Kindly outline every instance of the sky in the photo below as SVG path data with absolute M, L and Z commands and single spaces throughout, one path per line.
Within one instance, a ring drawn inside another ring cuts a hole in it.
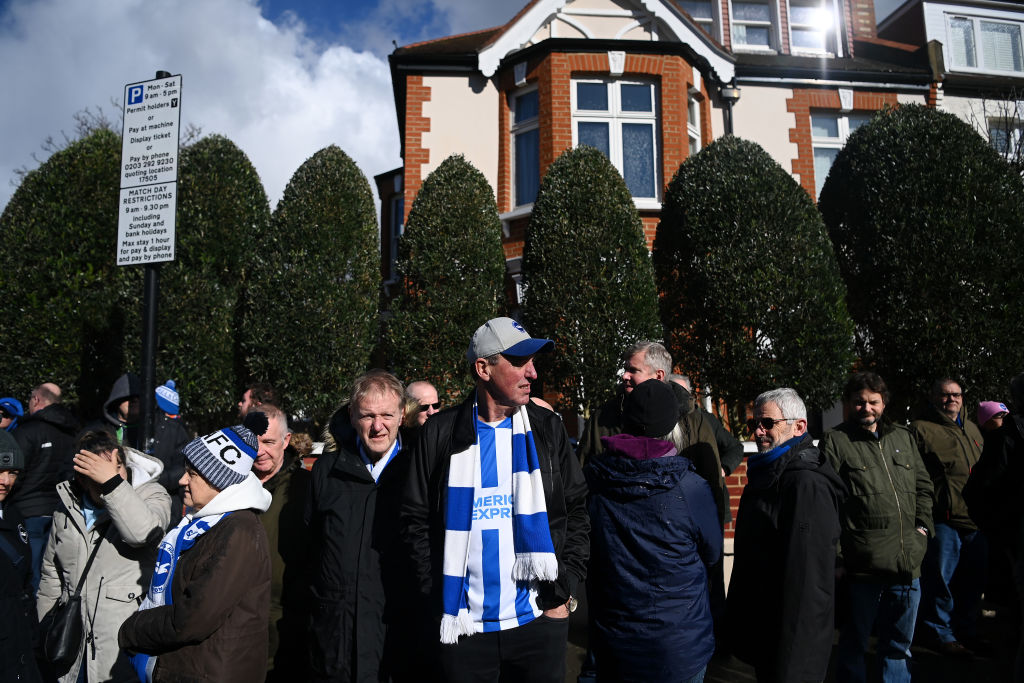
M 6 206 L 18 183 L 17 169 L 34 169 L 49 156 L 42 146 L 49 136 L 59 141 L 75 133 L 75 114 L 87 108 L 105 113 L 120 133 L 120 107 L 125 84 L 152 79 L 159 69 L 182 75 L 182 130 L 191 123 L 205 134 L 221 134 L 232 140 L 253 162 L 274 209 L 294 171 L 315 152 L 334 143 L 354 159 L 373 187 L 372 176 L 401 166 L 399 138 L 387 55 L 397 46 L 503 24 L 521 8 L 517 2 L 495 0 L 0 0 L 0 135 L 0 212 Z

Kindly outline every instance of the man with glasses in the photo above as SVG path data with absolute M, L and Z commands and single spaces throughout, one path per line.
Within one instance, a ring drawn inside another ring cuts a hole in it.
M 411 382 L 406 388 L 406 394 L 418 402 L 420 409 L 415 418 L 417 425 L 422 426 L 430 416 L 440 412 L 441 406 L 436 388 L 429 381 L 422 380 Z
M 734 654 L 754 667 L 759 683 L 822 681 L 826 677 L 833 636 L 835 554 L 840 533 L 839 507 L 846 494 L 846 487 L 807 434 L 807 415 L 803 401 L 793 389 L 782 388 L 763 393 L 755 399 L 754 418 L 747 423 L 759 451 L 748 458 L 747 477 L 737 516 L 734 563 L 727 604 L 730 643 Z
M 983 438 L 977 426 L 963 415 L 963 396 L 960 382 L 947 377 L 936 381 L 931 388 L 930 404 L 921 417 L 911 423 L 923 461 L 931 477 L 934 489 L 933 519 L 935 527 L 922 568 L 922 599 L 919 616 L 921 635 L 931 639 L 944 654 L 960 657 L 971 657 L 977 634 L 977 619 L 987 568 L 987 542 L 969 515 L 962 493 L 971 471 L 981 456 Z

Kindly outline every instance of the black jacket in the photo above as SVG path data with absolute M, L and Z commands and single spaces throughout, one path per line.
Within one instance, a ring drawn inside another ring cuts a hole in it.
M 313 467 L 306 513 L 311 549 L 309 660 L 312 681 L 375 681 L 393 679 L 392 667 L 402 668 L 402 655 L 384 661 L 389 639 L 402 641 L 414 589 L 409 565 L 398 532 L 398 513 L 410 456 L 406 449 L 398 452 L 375 483 L 357 451 L 355 431 L 344 421 L 333 420 L 331 429 L 337 447 L 320 457 Z
M 476 439 L 473 411 L 475 392 L 463 403 L 432 416 L 422 427 L 412 454 L 409 474 L 401 509 L 401 532 L 413 561 L 417 587 L 431 614 L 439 621 L 442 611 L 441 585 L 447 485 L 451 454 L 467 449 Z M 565 429 L 556 414 L 530 402 L 526 407 L 540 462 L 550 533 L 559 565 L 559 576 L 555 582 L 539 582 L 537 604 L 542 611 L 563 605 L 572 596 L 579 596 L 585 576 L 589 552 L 589 519 L 586 507 L 587 487 L 577 459 L 571 451 Z M 439 639 L 439 631 L 435 629 L 432 636 Z
M 1 503 L 3 514 L 0 523 L 0 682 L 34 683 L 41 680 L 33 654 L 33 635 L 36 629 L 36 610 L 31 583 L 31 552 L 22 517 L 18 509 L 9 503 Z
M 982 455 L 972 470 L 962 494 L 971 518 L 988 537 L 1001 543 L 1014 552 L 1020 552 L 1024 529 L 1024 416 L 1014 414 L 1004 419 L 1003 426 L 986 436 Z
M 51 516 L 60 504 L 55 486 L 73 473 L 73 456 L 79 424 L 77 420 L 63 404 L 51 404 L 22 419 L 13 434 L 26 459 L 26 466 L 20 476 L 14 499 L 21 513 L 27 517 Z
M 727 612 L 729 637 L 735 655 L 772 675 L 780 683 L 824 680 L 832 647 L 834 623 L 834 576 L 837 544 L 840 536 L 839 507 L 846 493 L 846 487 L 806 434 L 776 460 L 756 469 L 748 466 L 748 482 L 740 500 L 735 537 L 735 561 L 730 584 Z

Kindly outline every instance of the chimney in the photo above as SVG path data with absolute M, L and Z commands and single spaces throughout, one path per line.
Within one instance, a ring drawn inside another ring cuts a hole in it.
M 850 10 L 852 21 L 852 33 L 854 38 L 873 38 L 877 37 L 877 25 L 875 13 L 874 0 L 847 0 L 850 5 Z

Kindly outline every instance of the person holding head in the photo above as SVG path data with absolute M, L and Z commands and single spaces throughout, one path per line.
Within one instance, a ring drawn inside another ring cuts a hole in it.
M 29 402 L 28 415 L 22 418 L 13 434 L 25 458 L 25 464 L 14 500 L 23 515 L 32 550 L 33 586 L 38 589 L 43 552 L 49 536 L 52 518 L 60 503 L 56 487 L 70 475 L 79 423 L 68 408 L 60 402 L 60 388 L 51 383 L 43 383 L 33 389 Z
M 33 634 L 36 629 L 36 612 L 34 594 L 31 582 L 31 552 L 22 514 L 8 500 L 17 483 L 18 477 L 24 466 L 24 457 L 14 438 L 8 432 L 0 430 L 0 660 L 5 671 L 0 679 L 36 683 L 42 680 L 33 653 Z
M 915 436 L 922 459 L 931 477 L 934 489 L 934 528 L 922 569 L 921 585 L 922 591 L 918 630 L 945 654 L 956 657 L 971 657 L 973 641 L 977 636 L 977 620 L 987 572 L 988 545 L 986 539 L 970 516 L 963 495 L 963 489 L 982 452 L 983 438 L 979 428 L 963 414 L 963 392 L 959 382 L 946 376 L 933 383 L 930 394 L 930 404 L 919 418 L 911 422 L 910 427 Z
M 309 588 L 312 615 L 308 637 L 310 681 L 368 681 L 415 678 L 417 672 L 409 670 L 414 659 L 407 630 L 411 610 L 411 577 L 399 538 L 398 510 L 407 475 L 409 457 L 398 432 L 403 418 L 404 388 L 395 375 L 376 368 L 355 379 L 348 403 L 333 416 L 326 437 L 325 453 L 317 459 L 312 471 L 306 514 L 311 551 Z
M 882 418 L 890 396 L 885 381 L 874 372 L 857 372 L 849 378 L 842 394 L 847 421 L 825 434 L 819 446 L 851 492 L 840 509 L 841 535 L 837 574 L 848 577 L 846 621 L 841 630 L 837 660 L 838 680 L 843 683 L 863 683 L 867 678 L 864 656 L 873 627 L 877 629 L 882 678 L 886 683 L 903 683 L 910 680 L 911 646 L 920 598 L 920 573 L 932 524 L 932 484 L 910 430 Z
M 24 410 L 20 401 L 12 397 L 0 398 L 0 429 L 9 432 L 13 432 L 16 428 L 18 423 L 18 419 L 24 416 Z
M 430 382 L 423 380 L 411 382 L 406 388 L 406 392 L 408 396 L 416 400 L 419 406 L 419 410 L 415 416 L 416 424 L 420 426 L 431 416 L 439 412 L 441 407 L 436 388 Z
M 690 461 L 679 453 L 684 443 L 673 391 L 663 382 L 651 379 L 637 385 L 623 401 L 623 433 L 603 438 L 605 449 L 583 468 L 590 489 L 591 551 L 588 580 L 588 605 L 592 622 L 590 647 L 596 656 L 597 680 L 628 682 L 667 681 L 700 682 L 715 648 L 706 569 L 721 559 L 723 540 L 709 484 L 693 471 Z M 651 619 L 650 605 L 657 605 L 657 619 Z
M 532 338 L 519 323 L 509 318 L 494 318 L 477 328 L 466 352 L 475 389 L 461 405 L 444 410 L 425 423 L 413 451 L 407 487 L 401 509 L 401 532 L 413 561 L 420 597 L 432 621 L 435 644 L 439 638 L 442 679 L 451 683 L 478 681 L 564 682 L 568 619 L 586 574 L 589 523 L 586 508 L 586 484 L 559 417 L 529 401 L 531 384 L 537 377 L 533 356 L 554 348 L 551 340 Z
M 184 461 L 181 450 L 189 441 L 189 434 L 180 420 L 171 418 L 159 407 L 162 403 L 162 398 L 152 418 L 152 447 L 147 446 L 145 450 L 161 461 L 163 468 L 160 478 L 160 483 L 170 495 L 172 500 L 172 511 L 171 524 L 176 525 L 182 514 L 182 493 L 179 482 L 184 471 Z M 104 407 L 103 420 L 86 428 L 93 429 L 104 429 L 114 435 L 121 444 L 137 447 L 141 434 L 141 401 L 142 383 L 137 374 L 129 372 L 122 375 L 115 381 Z
M 268 509 L 272 498 L 251 469 L 257 457 L 258 437 L 269 429 L 265 414 L 251 411 L 242 425 L 224 428 L 189 442 L 184 448 L 185 472 L 181 479 L 186 509 L 183 519 L 159 541 L 155 571 L 143 604 L 121 625 L 117 640 L 122 648 L 131 652 L 132 663 L 139 680 L 201 680 L 242 683 L 263 680 L 266 673 L 271 570 L 266 534 L 256 515 Z
M 267 417 L 269 425 L 265 433 L 258 437 L 258 449 L 253 471 L 273 498 L 269 508 L 259 518 L 267 534 L 272 569 L 269 625 L 268 680 L 284 680 L 298 675 L 305 661 L 306 596 L 305 567 L 308 545 L 304 516 L 310 472 L 303 469 L 300 457 L 290 446 L 292 436 L 284 411 L 273 405 L 265 403 L 259 408 Z
M 134 681 L 135 675 L 127 656 L 118 648 L 117 629 L 136 609 L 153 572 L 156 555 L 156 544 L 165 531 L 170 518 L 170 497 L 157 481 L 163 466 L 157 459 L 121 445 L 106 431 L 84 433 L 79 439 L 74 460 L 75 478 L 58 484 L 57 491 L 61 501 L 42 560 L 42 573 L 37 599 L 37 611 L 41 620 L 53 606 L 74 594 L 85 572 L 81 593 L 83 642 L 78 656 L 68 671 L 55 671 L 62 682 L 91 681 Z M 89 556 L 95 547 L 96 553 L 93 563 L 85 574 Z
M 243 419 L 251 409 L 260 409 L 265 405 L 272 405 L 279 408 L 281 407 L 276 391 L 270 384 L 263 382 L 254 382 L 249 384 L 243 394 L 242 399 L 238 402 L 239 414 L 239 419 Z
M 806 407 L 795 390 L 781 387 L 758 395 L 754 404 L 754 417 L 747 423 L 759 451 L 748 458 L 747 483 L 742 494 L 736 523 L 734 564 L 727 601 L 729 641 L 735 655 L 754 666 L 758 683 L 793 683 L 825 680 L 832 644 L 834 625 L 834 581 L 836 550 L 840 533 L 839 508 L 848 490 L 808 434 Z

